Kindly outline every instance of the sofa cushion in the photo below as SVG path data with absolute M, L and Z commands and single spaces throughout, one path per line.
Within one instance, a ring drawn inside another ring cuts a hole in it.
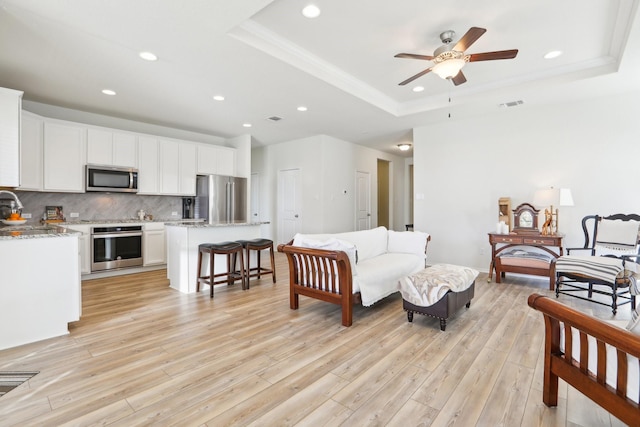
M 295 234 L 293 246 L 300 246 L 299 242 L 301 238 L 308 238 L 321 241 L 325 241 L 334 238 L 349 242 L 356 246 L 358 262 L 369 259 L 387 252 L 388 234 L 386 227 L 378 227 L 373 229 L 367 230 L 329 234 Z
M 626 329 L 633 333 L 637 335 L 640 335 L 640 314 L 638 313 L 638 309 L 634 310 L 631 310 L 631 314 L 632 316 L 628 324 L 626 325 Z
M 352 232 L 338 233 L 334 235 L 337 238 L 353 243 L 356 247 L 358 251 L 358 262 L 370 259 L 387 252 L 388 234 L 386 227 L 378 227 L 373 229 Z
M 388 241 L 387 252 L 392 253 L 407 253 L 416 255 L 426 257 L 426 247 L 429 234 L 423 232 L 413 231 L 397 232 L 389 229 L 388 234 Z
M 361 260 L 356 267 L 358 271 L 358 276 L 353 278 L 353 292 L 361 292 L 362 305 L 366 307 L 371 305 L 377 301 L 398 291 L 398 281 L 407 276 L 415 273 L 425 268 L 425 262 L 423 257 L 417 255 L 396 253 L 387 253 L 363 261 Z

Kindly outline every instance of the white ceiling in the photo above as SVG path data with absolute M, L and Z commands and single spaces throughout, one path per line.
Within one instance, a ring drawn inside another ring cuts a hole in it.
M 428 1 L 424 0 L 187 0 L 0 0 L 0 86 L 23 90 L 27 100 L 224 137 L 250 133 L 258 146 L 323 134 L 397 154 L 396 145 L 411 140 L 411 129 L 431 122 L 495 111 L 500 103 L 523 100 L 523 107 L 637 88 L 640 52 L 640 25 L 634 23 L 639 0 L 541 0 L 529 2 L 470 0 Z M 457 86 L 430 73 L 403 87 L 397 84 L 431 65 L 429 61 L 393 58 L 399 51 L 429 55 L 440 45 L 439 33 L 453 29 L 460 38 L 473 25 L 488 30 L 466 53 L 519 49 L 516 59 L 469 63 L 463 68 L 468 83 Z M 312 2 L 323 11 L 317 19 L 303 18 L 300 9 Z M 136 55 L 143 50 L 155 52 L 160 60 L 146 63 Z M 561 49 L 565 54 L 555 60 L 543 60 L 544 53 Z M 118 93 L 110 98 L 100 93 L 107 87 Z M 216 93 L 226 96 L 222 103 L 211 99 Z M 277 124 L 266 119 L 273 115 L 283 118 Z M 411 91 L 417 84 L 426 88 L 421 93 Z M 309 108 L 306 113 L 295 110 L 301 104 Z M 630 78 L 620 77 L 625 67 Z

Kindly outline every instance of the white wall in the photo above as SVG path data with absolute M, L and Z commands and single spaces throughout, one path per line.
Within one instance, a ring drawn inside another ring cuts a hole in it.
M 565 247 L 582 246 L 583 239 L 580 224 L 582 217 L 589 214 L 640 213 L 637 163 L 640 158 L 640 122 L 636 112 L 640 110 L 640 98 L 636 92 L 575 103 L 538 107 L 523 106 L 509 109 L 502 109 L 491 115 L 457 121 L 453 119 L 436 124 L 414 129 L 414 183 L 416 195 L 424 194 L 424 200 L 414 200 L 414 222 L 417 228 L 430 232 L 433 238 L 429 248 L 429 263 L 445 262 L 471 266 L 487 272 L 491 256 L 487 233 L 494 230 L 498 215 L 498 197 L 511 197 L 512 209 L 522 202 L 532 202 L 535 190 L 550 187 L 571 189 L 576 206 L 560 208 L 559 231 L 566 234 Z
M 355 229 L 355 183 L 356 171 L 370 172 L 371 178 L 372 226 L 377 224 L 376 206 L 377 202 L 377 159 L 383 159 L 391 162 L 390 174 L 392 209 L 391 218 L 394 230 L 404 230 L 404 159 L 399 157 L 324 135 L 316 136 L 253 149 L 252 154 L 252 172 L 260 174 L 265 191 L 260 210 L 262 219 L 270 222 L 269 238 L 277 237 L 277 181 L 278 171 L 289 169 L 300 169 L 302 180 L 302 231 L 306 233 L 335 232 L 350 231 Z

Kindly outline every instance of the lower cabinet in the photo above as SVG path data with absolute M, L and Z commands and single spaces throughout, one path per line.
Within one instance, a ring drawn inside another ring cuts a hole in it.
M 165 232 L 164 223 L 150 223 L 144 225 L 143 232 L 143 265 L 145 266 L 149 265 L 166 264 Z
M 91 258 L 90 235 L 90 226 L 86 225 L 68 225 L 67 228 L 71 230 L 77 231 L 83 234 L 78 238 L 79 254 L 80 260 L 79 258 L 80 273 L 84 275 L 85 274 L 91 274 Z

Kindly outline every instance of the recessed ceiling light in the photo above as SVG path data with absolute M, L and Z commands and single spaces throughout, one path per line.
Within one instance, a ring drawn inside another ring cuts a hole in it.
M 215 95 L 214 97 L 213 95 L 213 99 L 217 101 L 223 101 L 225 99 L 224 96 L 219 95 Z
M 303 112 L 307 111 L 308 110 L 306 106 L 300 106 L 296 108 L 298 109 L 296 110 Z
M 146 51 L 145 52 L 141 52 L 139 53 L 139 57 L 145 60 L 150 61 L 155 61 L 159 58 L 154 54 L 150 52 Z
M 562 55 L 563 53 L 563 52 L 559 50 L 554 50 L 556 51 L 551 51 L 545 54 L 544 57 L 546 59 L 553 59 L 558 57 Z
M 248 128 L 252 127 L 252 124 L 248 123 L 244 123 L 242 126 L 246 128 Z
M 412 89 L 415 92 L 420 92 L 424 91 L 424 87 L 422 86 L 417 86 Z
M 108 89 L 104 89 L 103 88 L 102 93 L 106 95 L 112 96 L 116 95 L 116 92 L 114 90 Z
M 310 18 L 315 18 L 319 16 L 321 12 L 319 8 L 315 5 L 314 4 L 310 4 L 303 8 L 302 13 L 305 17 Z

